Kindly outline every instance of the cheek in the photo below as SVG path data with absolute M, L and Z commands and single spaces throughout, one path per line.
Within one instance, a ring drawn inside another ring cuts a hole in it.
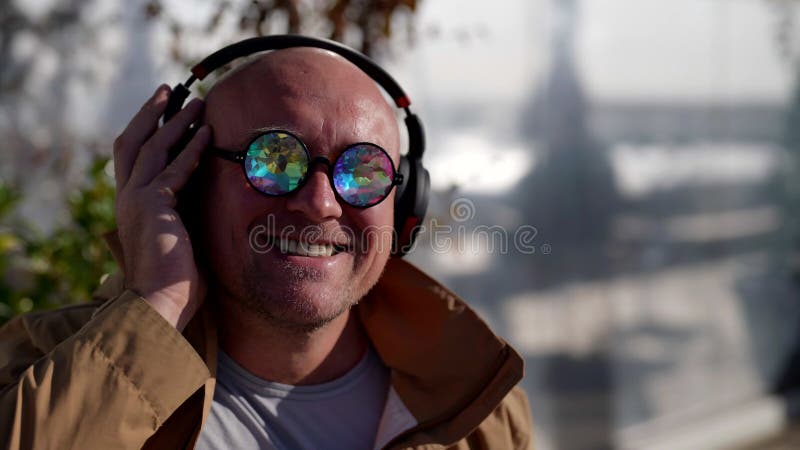
M 204 239 L 215 254 L 226 254 L 236 249 L 227 248 L 233 236 L 246 233 L 248 220 L 246 216 L 251 213 L 247 208 L 248 204 L 253 204 L 248 195 L 249 188 L 241 173 L 241 168 L 234 166 L 221 166 L 217 165 L 209 168 L 205 179 L 204 190 L 203 219 Z
M 206 174 L 207 185 L 205 187 L 206 193 L 209 200 L 209 212 L 223 215 L 242 210 L 256 194 L 248 184 L 240 165 L 225 161 L 215 160 L 215 164 L 208 167 Z
M 350 212 L 354 221 L 364 228 L 372 226 L 392 227 L 394 218 L 394 205 L 395 191 L 394 188 L 387 198 L 378 204 L 372 207 L 364 209 L 354 208 L 345 205 Z
M 351 219 L 356 227 L 361 233 L 362 244 L 367 244 L 363 248 L 366 253 L 376 255 L 390 254 L 393 235 L 393 198 L 387 198 L 384 202 L 374 207 L 362 210 L 358 209 L 352 209 Z
M 219 185 L 217 189 L 225 194 L 213 196 L 213 205 L 209 204 L 211 216 L 207 222 L 209 245 L 217 255 L 222 255 L 226 258 L 234 258 L 238 261 L 244 262 L 243 256 L 264 245 L 263 236 L 279 234 L 284 231 L 284 226 L 290 226 L 294 229 L 300 229 L 303 224 L 294 224 L 291 214 L 287 213 L 285 197 L 267 197 L 257 192 L 246 181 L 242 182 L 241 177 L 231 176 L 226 183 Z

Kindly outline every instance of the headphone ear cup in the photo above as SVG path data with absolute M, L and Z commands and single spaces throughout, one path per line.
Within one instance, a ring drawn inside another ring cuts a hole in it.
M 163 118 L 163 123 L 167 122 L 180 111 L 185 101 L 191 93 L 183 84 L 179 83 L 172 90 L 168 99 Z
M 403 180 L 396 188 L 394 203 L 394 231 L 392 247 L 392 256 L 402 256 L 401 249 L 404 245 L 406 238 L 404 235 L 404 228 L 408 218 L 411 209 L 409 203 L 414 200 L 409 197 L 409 187 L 414 185 L 412 169 L 407 156 L 402 155 L 398 167 L 398 172 L 402 175 Z
M 428 171 L 422 165 L 421 160 L 415 160 L 413 170 L 415 173 L 414 180 L 416 184 L 414 191 L 414 197 L 410 213 L 410 222 L 407 218 L 407 242 L 406 247 L 403 251 L 404 254 L 411 249 L 416 238 L 420 230 L 420 226 L 423 221 L 427 211 L 429 197 L 430 183 L 430 176 Z M 413 222 L 414 226 L 409 227 L 408 224 Z
M 421 161 L 417 160 L 417 164 L 416 173 L 417 187 L 415 193 L 414 207 L 412 211 L 413 215 L 420 218 L 420 222 L 424 218 L 427 211 L 430 187 L 430 175 L 427 169 L 423 168 Z
M 396 189 L 394 202 L 396 208 L 403 203 L 403 199 L 411 180 L 410 169 L 409 162 L 407 156 L 403 155 L 400 159 L 400 162 L 398 166 L 398 173 L 402 175 L 403 179 L 401 184 L 397 185 Z
M 162 124 L 165 124 L 180 111 L 185 101 L 191 92 L 182 84 L 177 84 L 172 90 L 168 99 L 167 105 L 163 117 Z M 168 152 L 168 163 L 173 161 L 176 158 L 197 132 L 198 128 L 192 126 Z
M 395 199 L 395 204 L 393 256 L 404 256 L 411 248 L 419 230 L 418 225 L 422 222 L 427 209 L 430 180 L 428 172 L 422 165 L 421 161 L 417 159 L 410 160 L 405 156 L 401 158 L 399 170 L 403 177 L 403 182 L 398 188 Z

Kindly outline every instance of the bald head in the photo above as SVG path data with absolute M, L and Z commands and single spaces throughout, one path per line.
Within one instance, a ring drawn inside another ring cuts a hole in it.
M 361 134 L 361 139 L 381 145 L 392 155 L 396 163 L 399 156 L 399 133 L 393 108 L 386 101 L 376 83 L 356 66 L 337 54 L 316 48 L 292 48 L 268 52 L 231 71 L 211 89 L 207 97 L 206 117 L 219 140 L 243 144 L 214 125 L 232 119 L 252 125 L 253 129 L 274 128 L 286 128 L 290 123 L 305 122 L 305 128 L 317 129 L 319 133 L 327 133 L 333 138 L 343 131 Z M 273 123 L 253 123 L 252 118 L 264 115 L 266 109 Z M 380 130 L 380 136 L 365 135 L 367 127 Z M 344 127 L 348 130 L 341 130 L 343 121 L 348 122 Z M 325 114 L 310 114 L 314 111 Z

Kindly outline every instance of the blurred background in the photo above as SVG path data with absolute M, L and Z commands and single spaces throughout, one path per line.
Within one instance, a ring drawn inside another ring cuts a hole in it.
M 102 275 L 115 269 L 99 235 L 114 228 L 111 142 L 158 84 L 183 82 L 190 64 L 226 43 L 260 34 L 299 32 L 338 39 L 365 51 L 383 63 L 407 90 L 429 133 L 426 160 L 434 185 L 426 229 L 409 259 L 452 287 L 525 357 L 527 367 L 523 385 L 530 397 L 538 449 L 713 449 L 800 448 L 797 418 L 800 377 L 800 95 L 800 2 L 785 0 L 237 0 L 118 2 L 107 0 L 0 0 L 0 323 L 17 314 L 86 300 Z

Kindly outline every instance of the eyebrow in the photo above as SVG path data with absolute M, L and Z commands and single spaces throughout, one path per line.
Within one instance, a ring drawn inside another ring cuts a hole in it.
M 272 131 L 278 130 L 282 130 L 289 131 L 299 136 L 299 133 L 297 131 L 286 125 L 270 125 L 272 126 L 258 127 L 260 128 L 251 129 L 248 134 L 254 137 L 260 134 Z
M 273 131 L 288 131 L 300 139 L 303 145 L 307 145 L 304 137 L 302 133 L 292 127 L 282 124 L 273 125 L 251 129 L 247 132 L 245 139 L 240 142 L 235 151 L 238 152 L 247 150 L 248 144 L 261 134 L 267 133 Z M 358 141 L 350 144 L 334 153 L 339 154 L 351 146 L 361 143 L 365 143 L 377 146 L 388 153 L 382 145 L 371 141 Z M 307 147 L 310 153 L 312 149 Z
M 249 130 L 246 135 L 244 140 L 239 143 L 238 147 L 243 149 L 252 141 L 258 136 L 265 133 L 273 131 L 288 131 L 290 132 L 299 138 L 302 138 L 302 135 L 292 128 L 285 125 L 270 125 L 272 126 L 261 127 Z
M 261 127 L 248 130 L 242 139 L 237 140 L 233 147 L 217 147 L 218 149 L 233 152 L 239 152 L 244 150 L 246 151 L 249 144 L 257 137 L 262 134 L 273 131 L 288 131 L 301 138 L 300 134 L 293 130 L 289 127 L 281 125 L 275 125 L 271 126 Z

